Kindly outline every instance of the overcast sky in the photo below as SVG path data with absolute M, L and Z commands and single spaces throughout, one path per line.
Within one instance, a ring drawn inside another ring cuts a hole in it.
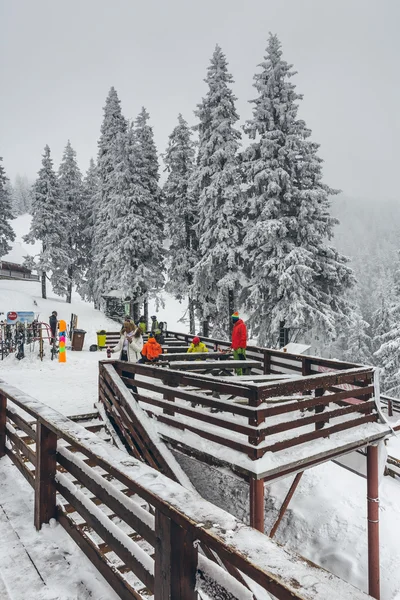
M 313 140 L 320 143 L 326 183 L 354 196 L 398 198 L 400 117 L 399 50 L 400 0 L 204 0 L 194 2 L 189 0 L 0 0 L 0 150 L 8 176 L 13 179 L 18 172 L 34 179 L 39 168 L 44 145 L 49 143 L 57 166 L 68 138 L 76 150 L 81 169 L 86 171 L 90 157 L 95 157 L 105 99 L 111 85 L 117 89 L 125 116 L 133 119 L 144 105 L 150 113 L 159 152 L 163 152 L 179 112 L 193 125 L 195 121 L 193 110 L 207 90 L 203 80 L 216 42 L 223 48 L 235 81 L 234 90 L 238 98 L 237 106 L 242 122 L 251 116 L 252 78 L 263 56 L 269 31 L 276 33 L 282 42 L 285 59 L 299 72 L 295 79 L 298 92 L 305 94 L 299 112 L 313 132 Z

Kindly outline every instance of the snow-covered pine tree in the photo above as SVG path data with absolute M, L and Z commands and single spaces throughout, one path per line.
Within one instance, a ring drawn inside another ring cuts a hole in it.
M 83 279 L 78 285 L 78 290 L 81 296 L 89 301 L 94 301 L 94 285 L 95 281 L 94 258 L 94 229 L 96 221 L 97 202 L 99 191 L 99 181 L 96 164 L 92 158 L 91 160 L 86 175 L 83 181 L 82 192 L 82 259 Z
M 32 187 L 28 180 L 26 176 L 17 175 L 14 182 L 12 196 L 12 206 L 14 215 L 16 216 L 28 213 L 30 214 L 32 209 Z
M 291 66 L 282 57 L 281 45 L 276 35 L 270 35 L 265 57 L 254 83 L 258 96 L 253 102 L 253 117 L 245 125 L 245 131 L 254 141 L 246 151 L 243 165 L 248 185 L 247 220 L 243 250 L 249 282 L 244 298 L 253 332 L 258 335 L 260 343 L 276 344 L 280 322 L 290 328 L 299 329 L 303 335 L 312 328 L 329 337 L 334 337 L 336 323 L 347 319 L 348 304 L 343 292 L 354 284 L 354 277 L 347 265 L 348 260 L 327 243 L 333 236 L 333 229 L 337 221 L 330 216 L 330 196 L 336 192 L 322 182 L 322 159 L 317 155 L 319 145 L 310 140 L 311 133 L 303 120 L 298 119 L 298 101 L 302 99 L 291 80 L 294 73 Z
M 112 87 L 107 97 L 104 109 L 104 115 L 98 147 L 99 148 L 97 166 L 99 182 L 99 189 L 96 201 L 96 216 L 93 241 L 94 248 L 92 281 L 95 305 L 100 305 L 102 294 L 118 288 L 119 258 L 115 251 L 115 244 L 120 234 L 118 230 L 116 221 L 117 213 L 117 208 L 115 204 L 116 182 L 121 179 L 121 168 L 124 162 L 121 152 L 127 129 L 127 123 L 121 112 L 120 102 L 116 90 Z M 129 218 L 134 219 L 133 214 Z M 125 171 L 125 165 L 122 170 Z
M 164 233 L 164 207 L 163 196 L 158 183 L 159 179 L 159 165 L 152 127 L 148 124 L 149 116 L 144 106 L 136 119 L 131 142 L 131 170 L 133 174 L 137 199 L 136 204 L 140 201 L 137 214 L 138 220 L 142 231 L 143 249 L 140 262 L 140 268 L 144 270 L 140 278 L 144 308 L 144 313 L 147 322 L 148 314 L 148 304 L 149 292 L 157 297 L 164 284 L 164 253 L 163 249 Z
M 4 158 L 0 157 L 0 258 L 8 253 L 11 249 L 10 242 L 15 241 L 15 234 L 10 222 L 14 217 L 12 213 L 11 200 L 7 188 L 8 179 L 6 176 L 5 171 L 1 163 Z
M 393 297 L 388 299 L 382 295 L 381 303 L 381 307 L 374 315 L 374 343 L 375 347 L 379 346 L 374 355 L 377 365 L 380 369 L 381 381 L 381 389 L 387 394 L 391 396 L 398 396 L 400 393 L 400 267 L 394 274 L 393 289 Z
M 63 246 L 64 252 L 59 254 L 60 263 L 54 266 L 52 277 L 54 290 L 58 293 L 66 294 L 66 301 L 71 304 L 72 296 L 72 288 L 74 284 L 80 284 L 82 277 L 82 265 L 84 254 L 84 245 L 83 233 L 85 226 L 82 202 L 82 176 L 76 160 L 76 153 L 68 140 L 60 165 L 58 174 L 60 210 L 64 216 Z
M 241 135 L 235 126 L 239 118 L 235 108 L 236 99 L 230 87 L 233 81 L 232 75 L 228 72 L 227 59 L 217 44 L 205 80 L 208 86 L 208 91 L 195 113 L 198 118 L 199 146 L 197 161 L 192 180 L 194 190 L 199 199 L 196 229 L 199 240 L 199 259 L 194 268 L 194 292 L 198 300 L 202 320 L 206 320 L 210 316 L 214 324 L 213 335 L 226 337 L 230 329 L 230 316 L 237 306 L 237 299 L 242 278 L 241 263 L 241 239 L 243 200 L 241 188 L 238 152 Z
M 371 344 L 373 354 L 378 351 L 384 342 L 384 338 L 392 329 L 394 324 L 392 320 L 393 318 L 392 312 L 393 298 L 388 297 L 388 294 L 383 291 L 379 294 L 378 307 L 372 315 L 371 332 L 372 343 Z
M 345 348 L 342 358 L 346 361 L 367 365 L 373 364 L 372 347 L 371 349 L 372 342 L 370 334 L 370 325 L 363 318 L 358 307 L 352 314 L 352 321 L 346 333 Z
M 163 157 L 168 176 L 163 188 L 166 205 L 166 228 L 167 238 L 170 242 L 167 290 L 180 300 L 188 296 L 189 329 L 191 334 L 195 334 L 195 303 L 192 293 L 192 287 L 193 279 L 192 270 L 196 262 L 198 243 L 197 237 L 194 227 L 197 205 L 194 194 L 189 185 L 194 166 L 195 146 L 191 138 L 192 134 L 187 123 L 179 113 L 178 124 L 171 133 L 167 149 Z
M 42 289 L 42 298 L 46 298 L 46 272 L 52 270 L 60 261 L 60 257 L 64 252 L 63 242 L 64 234 L 65 216 L 60 210 L 59 191 L 57 178 L 54 171 L 49 146 L 45 145 L 42 161 L 42 167 L 38 173 L 38 177 L 33 188 L 32 219 L 29 233 L 24 238 L 25 242 L 32 243 L 39 239 L 42 244 L 42 249 L 37 258 L 37 269 L 41 273 Z

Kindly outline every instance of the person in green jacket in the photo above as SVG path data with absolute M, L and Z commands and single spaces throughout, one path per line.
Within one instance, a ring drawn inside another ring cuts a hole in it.
M 151 333 L 156 336 L 160 334 L 161 333 L 158 321 L 156 316 L 154 315 L 152 316 L 151 317 L 152 322 L 151 327 Z
M 143 336 L 145 334 L 147 329 L 146 325 L 146 321 L 144 316 L 141 316 L 139 320 L 138 326 L 141 330 Z

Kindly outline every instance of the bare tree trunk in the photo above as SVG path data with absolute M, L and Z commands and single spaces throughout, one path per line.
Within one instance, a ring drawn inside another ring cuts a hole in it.
M 228 292 L 228 313 L 229 333 L 229 337 L 231 338 L 232 333 L 233 325 L 231 317 L 235 309 L 234 302 L 234 294 L 233 290 L 229 289 Z
M 140 307 L 138 302 L 134 302 L 133 305 L 133 319 L 136 324 L 138 322 L 140 317 L 139 310 Z
M 42 299 L 47 299 L 46 288 L 46 273 L 44 270 L 42 273 L 41 280 Z
M 149 315 L 148 302 L 148 298 L 147 291 L 144 298 L 143 306 L 143 310 L 146 326 L 146 331 L 148 331 Z
M 68 279 L 69 282 L 67 287 L 66 300 L 67 303 L 71 303 L 72 301 L 72 282 L 73 270 L 71 266 L 67 269 Z
M 189 318 L 189 332 L 193 335 L 196 333 L 195 328 L 195 313 L 194 300 L 189 296 L 188 302 Z
M 208 337 L 209 335 L 209 321 L 207 317 L 203 321 L 203 335 L 204 337 Z

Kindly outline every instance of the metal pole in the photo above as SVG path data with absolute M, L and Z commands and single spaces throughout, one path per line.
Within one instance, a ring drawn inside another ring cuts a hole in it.
M 250 526 L 264 533 L 264 483 L 263 479 L 259 480 L 250 477 Z
M 275 523 L 270 532 L 269 537 L 273 538 L 282 519 L 286 511 L 292 497 L 294 493 L 303 474 L 303 472 L 299 472 L 301 473 L 297 473 L 290 487 L 288 492 L 282 505 L 277 519 Z
M 368 446 L 367 451 L 367 501 L 368 523 L 368 565 L 369 587 L 369 595 L 380 600 L 380 571 L 379 548 L 379 489 L 378 466 L 378 446 Z

